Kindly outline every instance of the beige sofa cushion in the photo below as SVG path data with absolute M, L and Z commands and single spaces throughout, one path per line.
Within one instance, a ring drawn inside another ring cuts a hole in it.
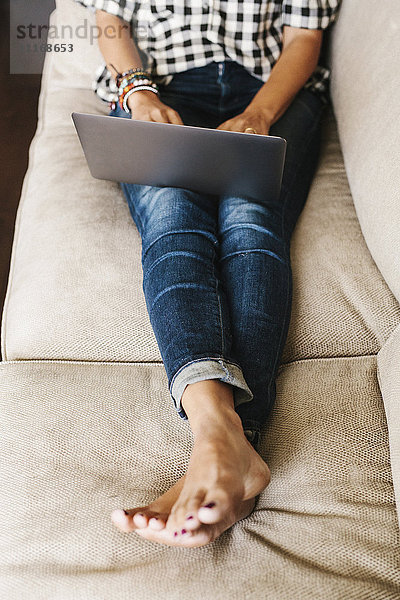
M 261 495 L 255 511 L 210 545 L 197 549 L 169 548 L 117 530 L 109 519 L 113 508 L 139 505 L 150 501 L 174 483 L 187 467 L 192 439 L 187 423 L 178 418 L 169 401 L 162 365 L 26 361 L 0 364 L 0 438 L 3 444 L 0 504 L 1 597 L 11 600 L 94 598 L 98 600 L 180 600 L 184 598 L 222 600 L 289 600 L 397 600 L 400 594 L 400 543 L 392 485 L 385 418 L 376 379 L 374 357 L 301 361 L 283 368 L 278 379 L 278 397 L 270 423 L 263 431 L 260 452 L 272 468 L 271 484 Z
M 400 524 L 400 327 L 397 327 L 380 351 L 378 355 L 378 378 L 383 397 L 389 433 L 390 452 L 393 482 L 396 497 L 399 522 Z
M 394 295 L 400 301 L 400 153 L 399 149 L 400 131 L 400 12 L 397 0 L 387 0 L 379 11 L 374 0 L 345 0 L 333 32 L 331 47 L 332 79 L 331 88 L 335 113 L 338 121 L 340 139 L 351 190 L 362 231 L 371 254 Z M 400 331 L 399 326 L 383 346 L 378 355 L 378 375 L 388 422 L 393 477 L 400 519 L 400 414 L 399 409 L 400 387 L 399 367 L 400 361 Z
M 334 30 L 332 49 L 332 93 L 335 111 L 339 125 L 340 139 L 344 154 L 346 168 L 356 209 L 369 250 L 393 293 L 400 301 L 400 152 L 399 148 L 400 132 L 400 13 L 398 0 L 387 0 L 378 6 L 374 0 L 344 0 L 340 15 Z
M 93 73 L 101 59 L 97 46 L 84 39 L 75 39 L 73 53 L 48 54 L 41 97 L 39 127 L 30 153 L 30 166 L 25 182 L 18 216 L 10 279 L 2 330 L 2 350 L 4 359 L 62 359 L 104 361 L 161 361 L 144 302 L 140 258 L 140 239 L 118 184 L 96 180 L 91 177 L 70 117 L 72 110 L 106 114 L 109 109 L 90 90 Z M 293 318 L 283 358 L 283 362 L 310 357 L 350 356 L 376 353 L 400 321 L 399 306 L 373 262 L 364 242 L 353 207 L 333 120 L 326 115 L 321 163 L 306 207 L 301 217 L 293 240 L 292 255 L 294 278 Z M 60 0 L 51 23 L 76 27 L 87 21 L 94 24 L 91 13 L 71 0 Z

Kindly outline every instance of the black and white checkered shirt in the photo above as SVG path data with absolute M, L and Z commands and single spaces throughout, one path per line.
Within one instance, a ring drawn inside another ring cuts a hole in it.
M 281 53 L 283 25 L 309 29 L 326 29 L 336 17 L 341 0 L 283 0 L 279 1 L 257 0 L 152 0 L 145 2 L 137 2 L 129 0 L 74 0 L 93 10 L 103 10 L 132 24 L 132 33 L 146 69 L 159 81 L 168 83 L 174 74 L 215 61 L 235 60 L 251 73 L 265 82 Z M 93 88 L 100 98 L 107 102 L 117 100 L 117 87 L 104 62 L 97 71 Z M 327 99 L 329 70 L 319 65 L 305 86 Z

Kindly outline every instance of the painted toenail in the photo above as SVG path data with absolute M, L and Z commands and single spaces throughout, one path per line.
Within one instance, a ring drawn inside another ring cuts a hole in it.
M 187 517 L 186 520 L 192 520 L 194 517 L 191 515 Z
M 183 534 L 187 533 L 186 529 L 182 529 L 181 532 L 181 534 Z
M 174 533 L 174 537 L 178 536 L 178 532 L 176 530 Z
M 211 502 L 206 505 L 202 507 L 206 508 L 213 508 L 215 506 L 215 502 Z

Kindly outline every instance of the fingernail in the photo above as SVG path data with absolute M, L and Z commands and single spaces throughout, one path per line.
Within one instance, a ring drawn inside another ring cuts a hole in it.
M 215 502 L 211 502 L 203 507 L 207 508 L 213 508 L 215 506 Z

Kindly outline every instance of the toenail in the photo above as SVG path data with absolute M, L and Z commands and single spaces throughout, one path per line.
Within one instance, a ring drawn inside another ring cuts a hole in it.
M 178 532 L 176 530 L 174 533 L 174 537 L 178 536 Z
M 213 508 L 215 506 L 215 502 L 211 502 L 206 505 L 202 507 L 206 508 Z
M 194 518 L 191 514 L 190 516 L 187 517 L 186 520 L 190 520 Z
M 187 533 L 186 529 L 182 529 L 181 532 L 181 534 L 183 534 Z

